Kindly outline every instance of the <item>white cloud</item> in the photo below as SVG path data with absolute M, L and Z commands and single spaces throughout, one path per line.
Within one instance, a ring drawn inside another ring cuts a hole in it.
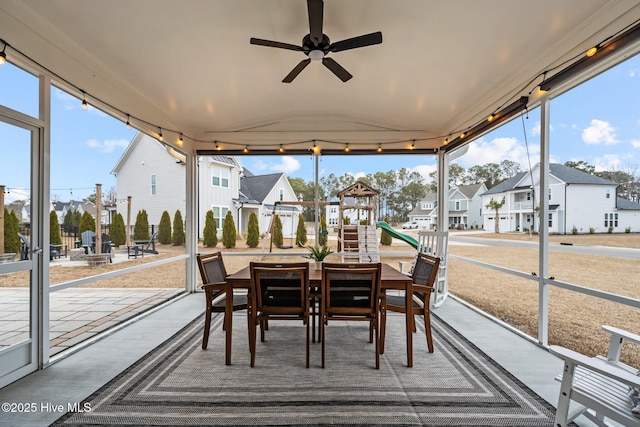
M 468 168 L 477 165 L 483 165 L 489 163 L 495 163 L 499 164 L 502 160 L 507 159 L 514 161 L 520 164 L 523 169 L 528 170 L 529 160 L 527 156 L 527 151 L 526 146 L 515 138 L 509 137 L 503 137 L 488 141 L 482 138 L 471 143 L 469 146 L 468 152 L 457 161 L 463 167 Z M 532 159 L 532 164 L 535 164 L 539 159 L 539 144 L 529 144 L 529 153 Z
M 582 133 L 582 139 L 587 144 L 602 144 L 609 145 L 616 144 L 620 142 L 617 138 L 614 129 L 609 122 L 597 119 L 593 119 L 589 127 L 585 128 Z
M 635 148 L 640 148 L 640 140 L 636 139 L 635 139 L 631 141 L 631 145 Z
M 614 154 L 606 154 L 602 156 L 594 159 L 594 164 L 596 171 L 621 170 L 621 161 L 618 155 Z
M 97 149 L 102 152 L 107 153 L 112 153 L 115 149 L 120 147 L 125 148 L 130 142 L 124 139 L 110 140 L 99 141 L 95 139 L 89 139 L 86 144 L 88 147 Z
M 281 172 L 287 174 L 291 174 L 300 168 L 300 162 L 293 157 L 289 156 L 282 156 L 280 160 L 282 161 L 278 164 L 273 165 L 269 168 L 274 171 Z
M 430 179 L 429 174 L 437 170 L 437 165 L 433 164 L 434 165 L 419 165 L 410 169 L 411 172 L 418 172 L 428 183 Z
M 539 136 L 541 132 L 541 123 L 538 121 L 533 127 L 531 130 L 531 135 L 534 136 Z M 549 127 L 550 131 L 553 131 L 554 129 L 553 125 L 550 125 Z M 566 127 L 566 125 L 562 124 L 561 123 L 560 127 Z

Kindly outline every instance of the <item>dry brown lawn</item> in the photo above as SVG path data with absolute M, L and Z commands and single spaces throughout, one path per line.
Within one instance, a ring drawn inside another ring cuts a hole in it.
M 600 325 L 607 324 L 640 334 L 640 310 L 550 286 L 549 291 L 549 343 L 563 345 L 588 355 L 606 354 L 609 337 L 600 330 Z M 451 258 L 449 262 L 449 282 L 450 292 L 533 337 L 537 337 L 538 301 L 538 287 L 537 282 L 477 266 Z M 549 259 L 549 274 L 558 280 L 638 299 L 640 299 L 640 260 L 573 254 L 551 251 Z M 525 272 L 538 272 L 538 253 L 536 249 L 480 246 L 450 245 L 448 253 Z M 183 287 L 185 274 L 184 260 L 92 283 L 84 287 Z M 103 267 L 50 267 L 50 281 L 52 285 L 130 266 L 166 258 L 184 253 L 184 248 L 158 245 L 159 254 Z M 550 236 L 550 241 L 572 243 L 576 245 L 595 245 L 640 248 L 640 234 L 595 234 L 591 235 L 576 235 Z M 229 272 L 234 272 L 259 258 L 255 256 L 230 256 L 260 250 L 246 248 L 241 240 L 236 249 L 200 248 L 203 253 L 221 250 L 225 253 L 225 264 Z M 623 354 L 623 361 L 640 368 L 640 348 L 627 345 Z M 478 232 L 477 237 L 537 241 L 537 237 L 524 234 L 490 234 Z M 24 286 L 27 279 L 23 274 L 3 275 L 0 286 Z M 395 240 L 391 247 L 381 247 L 381 252 L 412 252 L 413 248 L 403 242 Z M 302 252 L 303 247 L 287 250 L 276 249 L 266 260 L 285 259 L 290 252 Z M 383 257 L 383 261 L 397 267 L 399 260 L 409 261 L 412 257 Z

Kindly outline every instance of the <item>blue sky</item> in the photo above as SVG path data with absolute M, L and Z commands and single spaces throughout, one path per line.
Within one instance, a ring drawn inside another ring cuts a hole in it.
M 640 170 L 640 57 L 634 57 L 571 91 L 553 100 L 551 104 L 551 161 L 559 163 L 582 160 L 601 170 L 637 170 L 636 177 Z M 55 88 L 52 92 L 51 196 L 63 201 L 81 199 L 92 193 L 97 182 L 103 185 L 103 192 L 115 186 L 115 178 L 110 173 L 136 131 L 94 108 L 81 110 L 81 101 Z M 498 163 L 504 159 L 516 160 L 524 171 L 539 160 L 539 110 L 532 110 L 525 119 L 519 118 L 473 142 L 465 155 L 454 161 L 466 168 L 491 162 Z M 379 171 L 383 172 L 404 167 L 421 173 L 425 177 L 436 168 L 436 159 L 432 156 L 356 156 L 321 157 L 319 162 L 320 176 L 352 174 L 356 177 Z M 14 143 L 22 137 L 14 135 L 11 127 L 0 123 L 0 183 L 9 187 L 7 203 L 29 191 L 28 157 L 24 145 Z M 0 104 L 35 116 L 37 112 L 37 80 L 7 63 L 0 70 Z M 289 156 L 255 157 L 240 158 L 243 165 L 256 174 L 280 172 L 309 181 L 313 180 L 314 159 L 310 156 Z

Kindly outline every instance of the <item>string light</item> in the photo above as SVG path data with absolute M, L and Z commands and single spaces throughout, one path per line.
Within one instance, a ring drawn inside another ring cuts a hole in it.
M 249 151 L 248 144 L 243 150 L 244 153 L 248 153 Z
M 382 152 L 383 150 L 381 146 L 381 144 L 379 144 L 377 150 L 378 153 Z
M 163 141 L 163 138 L 162 129 L 163 128 L 159 127 L 159 132 L 158 137 L 159 141 Z
M 489 115 L 487 119 L 488 122 L 490 122 L 494 119 L 495 115 L 495 113 L 493 113 Z
M 598 49 L 598 47 L 597 46 L 593 46 L 595 47 L 591 47 L 588 51 L 587 49 L 586 55 L 587 57 L 591 57 L 595 55 Z
M 127 115 L 127 119 L 126 124 L 127 129 L 130 129 L 131 127 L 130 121 L 130 117 L 128 113 Z
M 85 92 L 83 91 L 82 90 L 83 98 L 81 106 L 84 111 L 88 110 L 88 104 L 86 100 Z
M 281 153 L 283 153 L 285 151 L 282 145 L 283 144 L 280 144 L 279 151 Z
M 460 139 L 461 139 L 465 138 L 466 134 L 467 133 L 463 132 L 460 134 Z
M 182 145 L 183 143 L 184 142 L 182 133 L 180 133 L 179 140 L 179 144 Z
M 7 45 L 5 42 L 2 50 L 0 53 L 0 66 L 4 65 L 6 62 L 6 55 L 5 50 Z
M 344 149 L 345 152 L 350 152 L 349 144 L 347 142 L 346 145 Z
M 413 140 L 411 145 L 410 145 L 409 149 L 412 150 L 415 148 L 415 140 Z

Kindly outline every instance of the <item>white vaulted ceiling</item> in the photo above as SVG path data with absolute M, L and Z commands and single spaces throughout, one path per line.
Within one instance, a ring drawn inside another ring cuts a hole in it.
M 85 90 L 88 101 L 124 120 L 129 113 L 134 125 L 153 135 L 161 127 L 167 143 L 176 145 L 180 133 L 184 134 L 186 151 L 213 149 L 215 140 L 228 147 L 299 147 L 315 139 L 329 148 L 332 141 L 354 147 L 403 146 L 413 139 L 420 148 L 438 148 L 446 135 L 472 126 L 497 109 L 531 93 L 531 106 L 536 102 L 535 86 L 542 81 L 541 75 L 625 28 L 640 18 L 640 7 L 636 0 L 547 0 L 525 1 L 493 0 L 326 0 L 324 6 L 324 32 L 332 42 L 381 30 L 383 44 L 329 54 L 355 77 L 344 83 L 320 63 L 312 62 L 290 85 L 280 81 L 306 56 L 301 52 L 250 45 L 251 36 L 298 45 L 309 31 L 306 0 L 118 0 L 98 1 L 76 0 L 3 0 L 0 4 L 0 38 L 65 81 L 61 84 L 79 96 Z M 20 56 L 9 47 L 6 56 Z

